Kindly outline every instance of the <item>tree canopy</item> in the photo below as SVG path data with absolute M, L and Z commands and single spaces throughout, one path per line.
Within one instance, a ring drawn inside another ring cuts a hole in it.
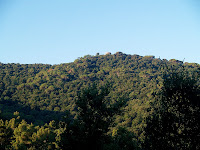
M 180 149 L 200 149 L 200 140 L 199 136 L 200 132 L 200 121 L 199 123 L 200 117 L 200 90 L 198 76 L 196 72 L 191 75 L 185 70 L 175 71 L 164 75 L 164 80 L 162 89 L 160 93 L 155 97 L 157 98 L 153 106 L 154 110 L 153 114 L 147 119 L 147 126 L 145 130 L 146 132 L 146 149 Z
M 162 146 L 155 142 L 159 140 L 166 148 L 170 147 L 172 150 L 175 146 L 181 149 L 187 148 L 190 149 L 194 148 L 198 149 L 198 144 L 194 145 L 198 142 L 199 130 L 198 116 L 199 98 L 199 77 L 200 65 L 195 63 L 186 63 L 176 60 L 169 60 L 156 58 L 151 56 L 128 55 L 121 52 L 111 55 L 100 55 L 92 56 L 88 55 L 77 59 L 73 62 L 56 65 L 40 64 L 6 64 L 0 63 L 0 124 L 0 149 L 63 149 L 64 145 L 71 149 L 76 145 L 79 140 L 79 145 L 86 146 L 88 142 L 97 145 L 103 145 L 102 149 L 131 149 L 156 148 L 152 146 Z M 197 138 L 185 138 L 193 136 Z M 183 67 L 185 71 L 181 71 Z

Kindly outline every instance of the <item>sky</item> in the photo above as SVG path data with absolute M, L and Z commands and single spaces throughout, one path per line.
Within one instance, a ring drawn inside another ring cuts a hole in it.
M 153 55 L 157 58 L 166 59 L 175 59 L 192 63 L 200 63 L 200 0 L 0 0 L 0 62 L 7 63 L 36 64 L 34 63 L 56 64 L 72 62 L 79 57 L 87 55 L 96 55 L 96 53 L 104 54 L 107 52 L 115 53 L 119 51 L 128 54 L 137 54 L 142 56 Z

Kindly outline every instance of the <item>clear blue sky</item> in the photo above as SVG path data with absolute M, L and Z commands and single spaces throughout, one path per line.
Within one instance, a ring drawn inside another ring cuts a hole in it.
M 98 52 L 101 54 L 108 52 L 114 53 L 118 51 L 129 54 L 138 54 L 143 56 L 148 55 L 153 55 L 162 59 L 173 59 L 183 60 L 185 57 L 185 62 L 195 62 L 200 64 L 200 0 L 0 0 L 0 62 L 5 63 L 42 63 L 55 64 L 71 62 L 78 58 L 88 54 L 94 55 Z

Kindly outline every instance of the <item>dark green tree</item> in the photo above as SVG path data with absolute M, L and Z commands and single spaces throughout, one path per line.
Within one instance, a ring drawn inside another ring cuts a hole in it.
M 78 109 L 78 118 L 73 123 L 73 125 L 68 124 L 65 131 L 62 136 L 63 138 L 62 142 L 61 147 L 70 149 L 77 149 L 81 148 L 97 150 L 98 149 L 103 149 L 104 143 L 105 145 L 109 137 L 107 133 L 113 121 L 113 116 L 119 112 L 121 107 L 125 102 L 125 101 L 121 99 L 115 102 L 113 102 L 108 98 L 109 90 L 110 87 L 107 85 L 104 87 L 97 88 L 96 84 L 91 85 L 93 86 L 83 89 L 78 95 L 78 99 L 76 102 Z
M 170 73 L 164 75 L 163 87 L 161 91 L 156 98 L 153 108 L 154 112 L 151 116 L 147 118 L 147 126 L 145 129 L 146 134 L 145 145 L 144 143 L 146 149 L 151 149 L 155 150 L 166 149 L 166 150 L 171 149 L 171 150 L 176 149 L 200 149 L 200 105 L 200 91 L 198 78 L 196 73 L 190 74 L 183 69 L 179 71 L 173 71 Z
M 114 150 L 112 149 L 117 150 L 137 150 L 139 149 L 138 144 L 136 140 L 136 137 L 133 132 L 128 131 L 126 128 L 120 127 L 118 129 L 113 131 L 112 136 L 112 141 L 106 148 L 106 150 Z
M 5 149 L 11 147 L 11 142 L 13 134 L 13 130 L 9 127 L 6 127 L 6 126 L 2 120 L 0 120 L 0 149 L 4 150 Z

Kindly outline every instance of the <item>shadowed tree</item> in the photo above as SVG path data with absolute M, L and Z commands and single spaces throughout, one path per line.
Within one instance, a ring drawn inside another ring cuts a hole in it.
M 83 89 L 78 95 L 78 99 L 76 103 L 78 107 L 78 118 L 73 123 L 73 125 L 68 124 L 65 131 L 62 136 L 63 140 L 62 141 L 61 147 L 71 149 L 77 149 L 81 148 L 90 149 L 96 150 L 94 149 L 103 149 L 103 146 L 106 142 L 109 137 L 107 134 L 111 125 L 113 121 L 113 116 L 118 113 L 120 112 L 120 111 L 121 106 L 126 102 L 123 100 L 119 100 L 115 102 L 112 103 L 110 99 L 108 98 L 109 90 L 110 87 L 107 85 L 104 87 L 97 88 L 97 84 L 93 84 L 91 87 Z
M 10 127 L 6 126 L 6 124 L 2 121 L 4 120 L 0 120 L 0 149 L 3 149 L 1 150 L 11 147 L 11 142 L 13 134 L 13 131 Z
M 151 149 L 155 150 L 166 149 L 166 150 L 171 149 L 171 150 L 176 149 L 200 149 L 200 105 L 200 91 L 198 79 L 197 74 L 190 75 L 184 69 L 180 71 L 173 71 L 171 73 L 164 75 L 163 87 L 161 91 L 157 96 L 153 107 L 154 111 L 153 115 L 147 118 L 147 127 L 145 128 L 146 136 L 145 143 L 144 145 L 146 149 Z

